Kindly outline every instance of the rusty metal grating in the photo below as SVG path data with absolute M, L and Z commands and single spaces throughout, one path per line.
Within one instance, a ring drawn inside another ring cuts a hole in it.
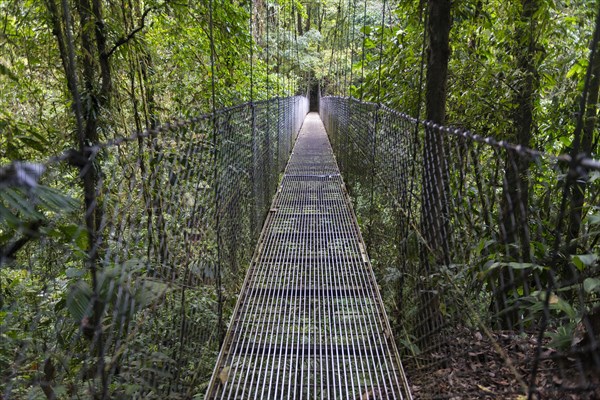
M 312 112 L 306 119 L 265 224 L 253 262 L 249 270 L 212 378 L 207 399 L 407 399 L 411 397 L 362 239 L 326 134 L 318 115 Z

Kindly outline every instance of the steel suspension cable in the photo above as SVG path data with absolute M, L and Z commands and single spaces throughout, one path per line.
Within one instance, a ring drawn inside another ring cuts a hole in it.
M 256 121 L 257 123 L 256 110 L 256 106 L 254 100 L 254 47 L 255 43 L 254 32 L 254 2 L 250 1 L 250 16 L 249 20 L 250 24 L 250 91 L 251 121 L 253 158 L 254 156 L 253 164 L 251 171 L 251 178 L 253 183 L 254 199 L 254 212 L 253 225 L 252 229 L 257 235 L 260 229 L 262 211 L 264 207 L 258 199 L 262 197 L 259 192 L 258 180 L 259 178 L 257 157 L 259 153 L 259 139 L 257 136 Z
M 416 114 L 415 135 L 417 134 L 419 124 L 422 105 L 423 82 L 424 70 L 426 48 L 428 36 L 427 34 L 428 14 L 428 10 L 425 10 L 425 14 L 423 24 L 423 36 L 422 43 L 419 75 L 418 98 Z
M 214 179 L 215 184 L 214 195 L 215 207 L 216 245 L 217 259 L 215 267 L 215 281 L 217 296 L 217 332 L 220 345 L 224 339 L 223 307 L 223 300 L 221 276 L 221 248 L 220 225 L 220 214 L 219 210 L 220 200 L 220 192 L 218 175 L 219 173 L 219 146 L 216 115 L 216 111 L 215 64 L 214 28 L 213 13 L 214 0 L 210 0 L 209 5 L 209 23 L 211 78 L 212 117 L 212 143 L 213 147 Z
M 341 58 L 338 53 L 342 43 L 343 39 L 343 29 L 344 23 L 343 2 L 340 0 L 338 4 L 338 13 L 340 21 L 342 22 L 337 25 L 341 25 L 340 34 L 335 44 L 337 48 L 338 52 L 336 52 L 336 69 L 337 95 L 342 95 L 341 82 L 342 71 L 341 68 Z
M 361 75 L 361 89 L 360 100 L 362 101 L 364 97 L 364 75 L 365 53 L 365 45 L 367 37 L 366 29 L 367 9 L 367 0 L 364 1 L 363 25 L 363 37 L 362 48 Z
M 249 28 L 250 32 L 250 102 L 254 105 L 254 45 L 254 1 L 250 1 L 250 16 L 249 20 L 250 24 Z
M 300 65 L 298 43 L 298 34 L 297 36 L 298 30 L 298 25 L 294 31 L 294 43 L 295 47 L 296 63 L 299 71 L 300 73 Z M 300 14 L 300 10 L 296 10 L 296 5 L 294 2 L 293 8 Z M 293 95 L 295 95 L 298 89 L 297 87 L 296 90 Z
M 331 50 L 331 54 L 330 59 L 327 76 L 331 76 L 332 67 L 332 63 L 334 51 L 334 47 L 333 42 L 335 41 L 332 41 Z M 336 32 L 335 27 L 334 30 L 334 37 L 335 39 Z M 337 28 L 337 25 L 336 26 Z
M 281 45 L 281 38 L 280 34 L 281 30 L 279 14 L 280 14 L 280 9 L 281 5 L 277 3 L 276 20 L 276 44 L 275 48 L 277 53 L 281 53 L 280 47 Z M 282 97 L 281 94 L 282 89 L 281 88 L 280 75 L 278 72 L 276 80 L 277 84 L 276 85 L 277 90 L 276 91 L 276 97 Z M 279 64 L 277 67 L 279 73 Z M 277 62 L 279 62 L 279 56 L 278 58 Z
M 381 106 L 380 102 L 381 90 L 381 76 L 383 53 L 383 46 L 385 26 L 386 8 L 387 1 L 383 0 L 382 8 L 381 31 L 380 35 L 379 52 L 378 79 L 375 114 L 374 115 L 373 142 L 371 153 L 371 161 L 372 165 L 371 184 L 369 218 L 369 224 L 367 228 L 367 237 L 369 241 L 368 245 L 372 244 L 373 226 L 373 217 L 375 212 L 374 195 L 376 169 L 377 143 L 377 137 L 379 125 L 379 110 Z
M 413 155 L 416 155 L 419 141 L 418 138 L 422 105 L 423 85 L 424 72 L 425 58 L 427 39 L 428 10 L 425 10 L 425 15 L 423 21 L 423 33 L 419 77 L 418 94 L 418 98 L 416 114 L 416 120 L 415 124 L 412 144 L 413 146 Z M 411 213 L 412 207 L 413 196 L 409 196 L 408 205 L 408 212 Z M 411 176 L 415 176 L 416 163 L 413 163 L 411 169 Z M 415 180 L 411 179 L 410 193 L 414 192 Z
M 289 57 L 290 69 L 289 73 L 290 75 L 290 81 L 291 87 L 290 92 L 290 96 L 294 96 L 296 94 L 296 90 L 297 80 L 295 79 L 296 75 L 295 72 L 292 76 L 292 72 L 295 71 L 294 58 L 295 50 L 297 50 L 297 42 L 296 38 L 298 29 L 298 21 L 296 15 L 297 10 L 296 9 L 295 3 L 292 3 L 291 11 L 292 21 L 292 30 L 290 40 L 290 53 Z
M 350 55 L 350 74 L 349 85 L 352 86 L 353 78 L 353 70 L 354 56 L 354 52 L 353 48 L 355 43 L 355 36 L 356 14 L 356 0 L 353 0 L 353 4 L 352 8 L 353 10 L 352 25 L 352 35 L 351 42 L 349 47 Z M 349 97 L 352 97 L 352 94 L 349 89 Z
M 336 42 L 338 39 L 338 34 L 337 36 L 339 26 L 339 22 L 341 11 L 341 6 L 342 0 L 339 0 L 338 3 L 337 10 L 336 23 L 334 29 L 334 35 L 331 48 L 331 53 L 329 67 L 328 72 L 328 76 L 331 76 L 334 59 L 335 52 Z M 336 80 L 338 76 L 338 75 L 336 71 Z M 337 68 L 337 63 L 336 66 Z
M 270 94 L 269 96 L 270 90 L 269 68 L 270 58 L 270 45 L 269 41 L 270 39 L 269 35 L 270 31 L 270 23 L 269 8 L 269 4 L 267 3 L 265 4 L 266 12 L 265 10 L 266 26 L 266 87 L 267 99 L 270 99 Z
M 384 34 L 385 30 L 385 26 L 386 10 L 387 0 L 383 0 L 382 9 L 381 32 L 380 36 L 379 53 L 378 77 L 377 100 L 376 102 L 379 104 L 381 101 L 380 97 L 381 95 L 381 74 L 382 70 L 383 52 Z
M 350 23 L 349 21 L 345 24 L 346 30 L 345 28 L 346 48 L 345 53 L 346 57 L 344 59 L 344 77 L 343 96 L 347 98 L 348 84 L 348 52 L 350 45 L 350 33 L 349 35 L 350 27 Z M 349 13 L 351 6 L 352 0 L 348 0 L 347 7 L 347 12 Z M 351 63 L 350 68 L 351 70 Z
M 287 43 L 286 60 L 288 64 L 286 69 L 284 69 L 286 72 L 288 84 L 288 95 L 291 96 L 292 91 L 293 87 L 292 72 L 293 64 L 292 66 L 293 43 L 293 31 L 295 31 L 296 27 L 294 19 L 294 14 L 292 5 L 290 5 L 288 10 L 290 17 L 290 22 L 289 29 L 287 33 L 288 38 Z

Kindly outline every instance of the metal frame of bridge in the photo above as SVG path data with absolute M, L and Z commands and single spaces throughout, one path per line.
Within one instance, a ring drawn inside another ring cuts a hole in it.
M 318 114 L 312 113 L 307 116 L 266 221 L 232 318 L 207 394 L 208 399 L 412 399 L 375 279 L 355 217 L 324 128 Z

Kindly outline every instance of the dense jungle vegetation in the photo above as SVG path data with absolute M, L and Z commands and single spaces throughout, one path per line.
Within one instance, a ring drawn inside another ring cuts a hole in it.
M 0 0 L 0 167 L 15 161 L 45 161 L 66 151 L 130 136 L 176 118 L 188 118 L 250 101 L 309 94 L 318 86 L 321 95 L 347 96 L 383 104 L 410 115 L 466 129 L 555 155 L 575 153 L 597 158 L 598 136 L 597 119 L 600 78 L 600 56 L 589 62 L 600 2 L 596 0 L 414 0 L 400 1 L 366 0 L 189 1 L 185 0 Z M 160 373 L 175 363 L 153 344 L 158 336 L 165 347 L 178 345 L 180 354 L 196 350 L 178 341 L 168 342 L 160 334 L 180 322 L 143 317 L 156 303 L 170 304 L 161 314 L 177 313 L 184 302 L 163 297 L 167 286 L 154 279 L 135 253 L 143 254 L 147 249 L 119 249 L 126 274 L 106 268 L 98 285 L 125 284 L 136 303 L 123 316 L 109 307 L 98 316 L 89 310 L 93 297 L 90 286 L 96 272 L 87 271 L 90 243 L 81 219 L 94 186 L 83 185 L 76 170 L 63 167 L 41 186 L 34 205 L 25 206 L 28 193 L 8 185 L 11 169 L 1 169 L 0 182 L 0 400 L 5 392 L 17 398 L 87 397 L 91 386 L 74 382 L 89 380 L 96 365 L 81 361 L 89 350 L 88 320 L 110 320 L 112 311 L 123 320 L 145 320 L 139 331 L 118 334 L 135 337 L 135 348 L 146 348 L 154 358 L 147 364 L 129 361 L 166 387 L 173 374 L 161 381 Z M 598 315 L 599 277 L 596 228 L 600 223 L 596 197 L 592 197 L 590 209 L 583 217 L 573 210 L 563 256 L 583 274 L 577 283 L 565 271 L 556 286 L 585 285 L 585 299 L 571 294 L 556 299 L 554 310 L 563 313 L 554 327 L 552 347 L 559 349 L 569 346 L 583 314 Z M 246 270 L 237 267 L 227 270 L 223 294 L 214 289 L 217 272 L 206 266 L 193 283 L 202 288 L 187 296 L 207 346 L 200 363 L 190 362 L 187 374 L 174 375 L 190 384 L 182 398 L 200 397 L 211 374 L 220 339 L 213 328 L 230 314 Z M 393 219 L 381 205 L 375 228 L 378 247 L 373 250 L 374 266 L 391 315 L 398 315 L 398 287 L 402 285 L 403 273 L 395 263 L 395 237 L 386 236 L 385 228 Z M 153 205 L 154 215 L 126 214 L 109 204 L 102 205 L 122 226 L 135 219 L 142 226 L 155 218 L 166 227 L 170 217 L 155 214 L 168 198 L 157 183 L 141 190 Z M 557 206 L 544 203 L 543 189 L 554 185 L 551 172 L 538 174 L 531 215 L 548 217 L 540 225 L 553 225 Z M 510 268 L 535 269 L 551 251 L 549 241 L 532 243 Z M 111 384 L 110 394 L 124 399 L 146 383 Z M 208 236 L 197 239 L 196 252 L 214 253 L 220 239 Z M 396 334 L 407 354 L 420 351 L 412 337 L 399 329 Z M 183 134 L 159 145 L 166 157 L 179 158 L 174 143 L 187 137 Z M 230 251 L 248 262 L 255 239 L 244 239 L 244 245 Z M 359 219 L 368 214 L 365 196 L 354 199 Z M 120 161 L 107 157 L 103 174 L 118 168 Z M 252 233 L 232 226 L 230 234 L 250 237 Z M 102 216 L 86 216 L 88 223 L 102 226 Z M 121 352 L 105 363 L 116 371 Z M 569 204 L 585 201 L 573 192 Z M 161 253 L 160 239 L 148 246 Z M 474 233 L 472 246 L 482 246 Z M 512 323 L 500 324 L 499 329 L 513 328 Z M 477 307 L 488 308 L 488 297 Z M 592 184 L 600 174 L 590 174 Z M 209 140 L 199 134 L 193 140 Z M 110 242 L 102 251 L 110 254 Z M 148 167 L 158 160 L 148 158 Z

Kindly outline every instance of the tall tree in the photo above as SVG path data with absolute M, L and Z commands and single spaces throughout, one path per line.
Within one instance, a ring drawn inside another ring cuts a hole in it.
M 536 38 L 536 20 L 535 15 L 539 8 L 538 0 L 521 0 L 520 20 L 516 24 L 515 35 L 514 56 L 516 60 L 516 67 L 519 74 L 514 86 L 514 107 L 513 116 L 514 136 L 510 141 L 531 148 L 533 121 L 533 114 L 539 86 L 538 65 L 536 58 L 538 50 Z M 527 172 L 529 165 L 527 158 L 510 152 L 506 162 L 506 189 L 504 209 L 503 225 L 506 243 L 512 243 L 520 241 L 522 251 L 520 255 L 524 261 L 529 261 L 529 238 L 527 226 L 527 213 L 528 185 Z
M 537 22 L 536 15 L 540 7 L 537 0 L 521 0 L 519 14 L 515 27 L 513 54 L 516 61 L 517 79 L 514 85 L 513 102 L 514 106 L 512 120 L 514 132 L 511 142 L 527 147 L 531 147 L 535 106 L 538 100 L 539 83 L 538 62 Z M 515 260 L 530 262 L 530 241 L 528 223 L 529 191 L 529 159 L 515 151 L 507 151 L 505 170 L 502 211 L 502 238 L 508 249 L 509 256 Z M 496 294 L 496 306 L 503 316 L 498 320 L 501 327 L 510 329 L 520 320 L 517 311 L 510 299 L 515 295 L 518 287 L 523 287 L 526 294 L 528 289 L 526 271 L 514 271 L 506 266 L 500 274 Z
M 423 167 L 423 180 L 422 211 L 421 220 L 426 249 L 422 253 L 424 268 L 423 274 L 428 275 L 432 272 L 432 264 L 449 264 L 449 255 L 447 239 L 448 227 L 446 204 L 447 182 L 445 178 L 445 157 L 443 133 L 438 129 L 426 126 L 425 133 Z M 437 124 L 445 123 L 447 88 L 448 66 L 450 55 L 449 37 L 452 21 L 450 0 L 428 0 L 428 43 L 426 85 L 426 118 Z M 439 300 L 433 289 L 426 287 L 421 290 L 423 294 L 421 301 L 423 310 L 427 315 L 427 326 L 421 327 L 421 332 L 417 333 L 429 341 L 432 333 L 438 331 L 442 323 L 442 317 L 439 305 Z
M 423 182 L 423 198 L 422 219 L 424 236 L 428 246 L 437 253 L 435 262 L 447 262 L 449 256 L 447 250 L 447 224 L 444 211 L 446 199 L 444 173 L 445 158 L 443 133 L 436 128 L 425 128 Z M 449 36 L 451 25 L 451 0 L 430 0 L 428 4 L 428 42 L 426 84 L 426 119 L 440 125 L 445 122 L 448 72 L 448 63 L 450 56 Z
M 99 250 L 102 243 L 101 234 L 102 208 L 99 204 L 99 176 L 95 165 L 97 161 L 87 149 L 99 142 L 100 120 L 103 112 L 109 108 L 112 91 L 112 73 L 109 59 L 114 50 L 128 41 L 117 41 L 112 49 L 108 50 L 103 11 L 102 0 L 76 0 L 74 11 L 66 0 L 62 0 L 60 10 L 55 0 L 47 0 L 46 4 L 54 34 L 60 51 L 68 88 L 72 97 L 73 110 L 77 124 L 77 140 L 79 151 L 75 164 L 81 168 L 82 185 L 83 189 L 85 223 L 89 240 L 85 264 L 90 273 L 93 293 L 90 319 L 82 326 L 84 335 L 93 341 L 91 347 L 96 350 L 98 363 L 95 367 L 95 374 L 101 377 L 103 394 L 108 392 L 108 382 L 104 364 L 104 351 L 101 321 L 105 305 L 100 299 L 100 290 L 98 280 L 98 266 Z M 73 20 L 76 14 L 79 18 L 78 24 Z

